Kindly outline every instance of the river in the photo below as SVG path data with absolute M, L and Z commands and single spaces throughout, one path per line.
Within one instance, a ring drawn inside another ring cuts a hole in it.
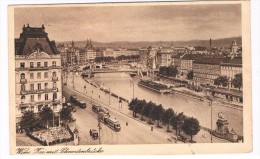
M 98 73 L 100 74 L 95 74 L 94 81 L 107 88 L 111 87 L 110 88 L 111 91 L 127 99 L 131 100 L 133 97 L 133 90 L 134 92 L 134 97 L 137 97 L 139 99 L 144 99 L 149 102 L 150 101 L 158 104 L 162 104 L 164 108 L 172 108 L 176 112 L 184 112 L 185 115 L 197 118 L 202 126 L 210 128 L 211 124 L 210 116 L 211 112 L 210 106 L 208 106 L 208 102 L 195 99 L 183 95 L 177 94 L 160 94 L 148 89 L 137 85 L 138 81 L 136 78 L 134 81 L 134 90 L 132 82 L 134 80 L 126 73 Z M 213 129 L 217 128 L 216 127 L 216 123 L 218 116 L 218 112 L 222 112 L 229 123 L 229 127 L 230 131 L 233 128 L 238 135 L 243 135 L 243 111 L 223 106 L 217 103 L 213 103 L 212 112 L 213 110 Z

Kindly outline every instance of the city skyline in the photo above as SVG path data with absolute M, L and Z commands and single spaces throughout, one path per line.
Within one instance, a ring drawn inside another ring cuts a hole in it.
M 65 41 L 83 41 L 90 37 L 94 41 L 103 42 L 130 41 L 128 42 L 147 41 L 180 41 L 199 40 L 218 39 L 232 37 L 237 37 L 241 36 L 241 4 L 231 4 L 225 5 L 221 4 L 209 5 L 193 5 L 192 8 L 188 5 L 176 5 L 171 5 L 142 5 L 116 6 L 116 5 L 107 7 L 107 6 L 96 5 L 80 7 L 70 7 L 68 12 L 66 7 L 47 7 L 41 8 L 37 7 L 33 8 L 15 8 L 15 37 L 18 38 L 23 26 L 28 24 L 32 27 L 39 27 L 44 24 L 48 33 L 50 38 L 58 42 Z

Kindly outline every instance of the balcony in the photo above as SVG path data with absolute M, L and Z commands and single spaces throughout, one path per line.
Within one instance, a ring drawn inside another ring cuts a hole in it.
M 58 81 L 58 77 L 52 77 L 52 81 Z
M 27 83 L 27 79 L 20 79 L 20 83 L 22 84 L 26 84 Z
M 29 71 L 38 70 L 49 70 L 51 68 L 47 67 L 42 67 L 44 66 L 40 67 L 31 67 L 30 66 Z
M 58 92 L 58 88 L 52 88 L 51 90 L 54 92 Z
M 21 90 L 20 93 L 21 95 L 32 94 L 38 94 L 45 93 L 54 92 L 58 92 L 58 88 L 46 88 L 44 89 L 30 90 Z

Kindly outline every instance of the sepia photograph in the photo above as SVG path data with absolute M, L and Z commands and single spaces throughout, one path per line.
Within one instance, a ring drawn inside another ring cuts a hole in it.
M 250 152 L 252 148 L 251 91 L 251 71 L 250 30 L 249 25 L 250 13 L 248 1 L 221 2 L 191 2 L 127 3 L 73 4 L 39 5 L 19 5 L 9 6 L 9 52 L 10 126 L 11 154 L 95 153 L 116 154 L 112 149 L 119 146 L 127 152 L 121 154 L 131 154 L 131 150 L 127 150 L 128 145 L 135 150 L 132 154 L 146 154 L 149 149 L 151 154 L 176 154 Z M 159 146 L 166 146 L 163 151 L 155 150 Z M 176 147 L 174 151 L 169 148 Z M 212 147 L 209 151 L 205 149 Z M 200 149 L 201 145 L 205 150 Z M 138 150 L 139 145 L 142 149 Z

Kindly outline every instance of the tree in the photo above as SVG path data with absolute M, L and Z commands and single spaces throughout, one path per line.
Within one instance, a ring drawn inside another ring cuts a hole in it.
M 214 85 L 217 85 L 219 87 L 221 85 L 225 87 L 228 85 L 228 80 L 227 76 L 221 76 L 217 77 L 214 81 Z
M 191 142 L 192 140 L 193 135 L 195 135 L 200 131 L 200 127 L 199 122 L 196 118 L 190 117 L 192 118 L 186 118 L 183 124 L 183 127 L 182 128 L 185 133 L 186 134 L 191 136 Z
M 239 88 L 239 92 L 240 90 L 243 85 L 242 73 L 238 73 L 240 74 L 236 74 L 234 79 L 232 80 L 232 84 L 233 84 L 235 88 Z
M 60 112 L 60 118 L 62 121 L 66 121 L 66 122 L 72 119 L 72 113 L 71 115 L 72 110 L 68 108 L 62 108 Z
M 192 70 L 188 72 L 187 77 L 188 80 L 192 80 L 193 78 L 193 70 Z
M 147 117 L 149 118 L 149 124 L 151 121 L 151 117 L 150 113 L 154 106 L 154 103 L 150 101 L 150 102 L 147 103 L 144 107 L 142 111 L 142 114 Z
M 176 112 L 173 116 L 173 118 L 171 123 L 172 127 L 176 130 L 176 136 L 179 129 L 179 134 L 181 130 L 184 122 L 186 118 L 186 117 L 183 112 L 177 114 Z
M 26 111 L 23 113 L 23 117 L 22 115 L 20 123 L 21 128 L 25 130 L 26 131 L 33 131 L 33 129 L 37 127 L 39 122 L 39 119 L 38 119 L 33 111 Z
M 163 75 L 167 75 L 167 70 L 168 70 L 166 66 L 163 66 L 159 68 L 159 73 Z
M 174 112 L 172 108 L 169 108 L 163 112 L 162 115 L 162 122 L 167 125 L 167 131 L 169 131 L 169 126 L 172 120 L 174 113 Z
M 176 77 L 176 76 L 178 73 L 177 67 L 172 65 L 170 65 L 167 69 L 167 75 L 171 77 Z
M 153 120 L 157 120 L 157 127 L 160 127 L 159 122 L 160 122 L 163 110 L 163 108 L 161 104 L 160 105 L 156 105 L 152 110 L 151 112 L 151 116 Z
M 45 125 L 49 127 L 49 124 L 53 122 L 54 113 L 52 109 L 49 107 L 45 107 L 42 109 L 43 110 L 39 112 L 40 120 L 41 125 L 44 126 L 45 126 Z

